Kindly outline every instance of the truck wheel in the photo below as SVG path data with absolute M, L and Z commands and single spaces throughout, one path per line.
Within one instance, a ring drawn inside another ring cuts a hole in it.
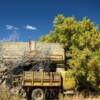
M 41 89 L 34 89 L 32 92 L 32 96 L 31 94 L 32 100 L 45 100 L 45 95 L 43 90 Z

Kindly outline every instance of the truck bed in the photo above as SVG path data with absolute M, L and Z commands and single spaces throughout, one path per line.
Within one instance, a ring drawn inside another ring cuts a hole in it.
M 25 71 L 23 74 L 23 79 L 22 84 L 25 88 L 25 86 L 31 86 L 29 87 L 33 86 L 31 87 L 36 86 L 42 86 L 40 87 L 45 86 L 49 87 L 52 86 L 61 86 L 61 78 L 59 73 L 55 72 L 37 72 L 29 71 Z

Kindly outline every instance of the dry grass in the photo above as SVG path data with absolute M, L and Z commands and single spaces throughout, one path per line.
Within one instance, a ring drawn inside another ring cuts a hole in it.
M 81 95 L 77 95 L 73 96 L 67 96 L 61 99 L 60 97 L 60 100 L 100 100 L 100 96 L 96 97 L 91 96 L 87 98 L 85 98 Z M 5 94 L 1 96 L 1 93 L 0 96 L 0 100 L 23 100 L 17 96 L 10 96 L 10 97 Z
M 92 95 L 88 97 L 84 98 L 86 97 L 83 97 L 80 93 L 80 95 L 71 96 L 67 96 L 63 99 L 66 100 L 100 100 L 100 96 L 92 96 Z
M 60 100 L 100 100 L 100 95 L 96 96 L 94 96 L 90 95 L 89 97 L 85 98 L 84 97 L 82 94 L 77 94 L 73 96 L 66 96 L 63 98 L 64 97 L 60 97 Z M 10 95 L 7 89 L 3 87 L 0 87 L 0 100 L 24 100 L 26 99 L 21 99 L 19 96 L 15 95 Z
M 5 87 L 1 87 L 0 85 L 0 100 L 22 100 L 16 95 L 11 95 L 7 88 Z
M 10 98 L 8 90 L 4 87 L 1 87 L 0 85 L 0 100 L 9 100 L 9 96 Z

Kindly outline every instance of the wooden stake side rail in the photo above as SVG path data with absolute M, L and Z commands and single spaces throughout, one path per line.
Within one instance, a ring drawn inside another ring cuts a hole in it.
M 55 72 L 37 72 L 29 71 L 25 71 L 23 74 L 23 78 L 22 85 L 25 86 L 50 86 L 48 87 L 53 86 L 60 86 L 61 84 L 61 77 L 59 73 Z

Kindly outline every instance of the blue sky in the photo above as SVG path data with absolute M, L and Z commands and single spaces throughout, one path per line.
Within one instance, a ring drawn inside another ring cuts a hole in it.
M 52 28 L 52 23 L 55 16 L 59 14 L 63 14 L 67 17 L 68 16 L 75 16 L 77 20 L 79 20 L 83 18 L 81 17 L 87 16 L 92 20 L 98 24 L 100 24 L 100 0 L 0 0 L 0 39 L 4 41 L 7 40 L 13 39 L 17 37 L 19 41 L 28 41 L 30 36 L 32 38 L 30 39 L 38 40 L 40 36 L 49 32 Z

